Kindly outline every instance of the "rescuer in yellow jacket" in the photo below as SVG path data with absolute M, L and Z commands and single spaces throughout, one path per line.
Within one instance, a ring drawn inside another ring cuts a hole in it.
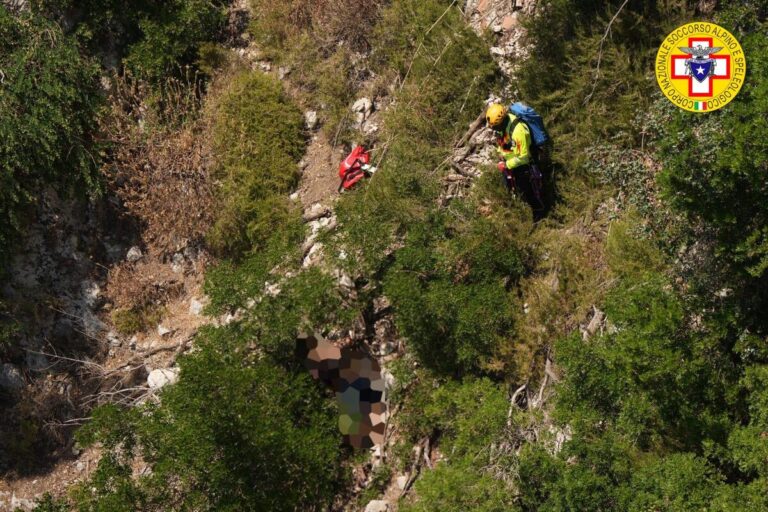
M 487 126 L 494 130 L 496 137 L 497 151 L 502 160 L 498 163 L 498 168 L 502 173 L 505 185 L 509 192 L 517 188 L 521 191 L 526 200 L 535 211 L 544 207 L 540 197 L 541 175 L 535 165 L 530 131 L 527 124 L 513 114 L 503 105 L 495 103 L 489 106 L 486 112 L 486 118 Z
M 486 113 L 486 120 L 489 127 L 493 129 L 497 137 L 497 151 L 504 161 L 499 163 L 500 171 L 511 170 L 530 164 L 532 160 L 531 149 L 531 137 L 529 129 L 526 123 L 517 120 L 516 116 L 508 112 L 507 108 L 499 104 L 491 104 Z

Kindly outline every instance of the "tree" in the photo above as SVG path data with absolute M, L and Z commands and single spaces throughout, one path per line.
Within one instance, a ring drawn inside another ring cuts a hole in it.
M 98 68 L 94 62 L 80 54 L 75 41 L 62 33 L 58 26 L 32 14 L 12 15 L 4 6 L 0 7 L 0 104 L 0 181 L 0 253 L 6 253 L 11 238 L 23 228 L 24 210 L 36 202 L 45 187 L 54 186 L 58 192 L 94 193 L 99 189 L 97 175 L 99 152 L 94 146 L 94 132 L 95 120 L 101 100 L 98 90 Z

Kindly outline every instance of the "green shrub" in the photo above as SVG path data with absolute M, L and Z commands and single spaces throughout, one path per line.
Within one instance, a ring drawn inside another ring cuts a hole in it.
M 164 308 L 156 306 L 145 306 L 140 308 L 122 309 L 114 310 L 111 314 L 111 319 L 114 326 L 118 333 L 128 336 L 136 333 L 154 328 L 161 320 L 164 313 Z
M 301 112 L 289 101 L 277 79 L 259 72 L 241 72 L 230 79 L 221 93 L 213 101 L 209 112 L 213 123 L 213 140 L 218 163 L 216 177 L 220 182 L 219 194 L 221 206 L 216 222 L 209 236 L 210 244 L 220 253 L 234 257 L 263 248 L 272 233 L 295 218 L 297 214 L 289 203 L 287 196 L 297 183 L 299 177 L 297 163 L 304 150 L 303 121 Z
M 98 68 L 92 61 L 81 56 L 74 41 L 62 33 L 58 26 L 39 17 L 27 14 L 13 15 L 0 5 L 0 68 L 3 73 L 3 82 L 0 86 L 0 159 L 3 163 L 0 181 L 0 258 L 6 256 L 13 237 L 24 225 L 24 208 L 35 203 L 42 190 L 50 186 L 63 193 L 77 192 L 82 194 L 95 193 L 99 188 L 97 176 L 99 153 L 92 142 L 96 115 L 101 102 L 98 92 Z
M 387 274 L 384 283 L 384 292 L 393 302 L 396 323 L 418 357 L 428 367 L 442 371 L 463 373 L 482 369 L 489 361 L 501 339 L 511 331 L 514 298 L 507 290 L 507 285 L 516 282 L 522 271 L 522 259 L 513 239 L 503 225 L 494 225 L 482 217 L 466 226 L 445 226 L 445 218 L 413 226 L 405 240 L 405 247 L 396 253 L 395 262 Z
M 83 442 L 101 441 L 107 450 L 94 476 L 75 492 L 78 506 L 91 510 L 133 510 L 137 508 L 166 508 L 171 502 L 178 508 L 202 510 L 320 510 L 328 506 L 342 480 L 339 464 L 341 453 L 336 430 L 336 413 L 305 371 L 294 375 L 266 359 L 255 357 L 243 359 L 243 349 L 251 339 L 236 328 L 216 329 L 207 328 L 196 338 L 197 352 L 180 360 L 181 380 L 163 391 L 161 405 L 148 405 L 138 410 L 124 412 L 111 408 L 101 410 L 81 436 Z M 140 454 L 153 470 L 150 474 L 131 479 L 129 462 L 132 454 Z
M 418 480 L 414 487 L 416 496 L 402 504 L 398 509 L 406 512 L 461 512 L 470 510 L 480 512 L 518 512 L 518 508 L 514 506 L 514 497 L 501 481 L 482 471 L 468 461 L 462 461 L 455 464 L 439 463 L 435 469 L 427 472 Z
M 765 227 L 768 220 L 768 211 L 765 207 L 763 199 L 768 191 L 764 178 L 768 157 L 768 122 L 763 114 L 768 107 L 768 42 L 763 31 L 741 37 L 741 42 L 748 57 L 748 74 L 739 96 L 726 107 L 703 118 L 695 118 L 677 109 L 659 120 L 659 143 L 664 169 L 661 178 L 666 194 L 666 199 L 692 221 L 699 221 L 717 237 L 716 251 L 723 261 L 744 275 L 761 278 L 768 268 L 768 241 Z
M 502 387 L 486 379 L 459 381 L 436 382 L 425 373 L 417 386 L 409 392 L 409 399 L 398 420 L 401 426 L 414 442 L 428 436 L 439 441 L 440 451 L 446 456 L 432 471 L 425 471 L 414 487 L 415 497 L 401 504 L 401 509 L 410 511 L 465 510 L 482 510 L 486 511 L 515 510 L 512 506 L 514 497 L 505 483 L 485 467 L 494 465 L 503 466 L 510 461 L 491 453 L 492 447 L 502 435 L 507 421 L 508 400 Z
M 198 56 L 198 49 L 205 43 L 218 40 L 224 26 L 226 0 L 173 0 L 162 2 L 147 0 L 133 0 L 128 3 L 116 0 L 33 0 L 32 8 L 55 19 L 75 19 L 71 30 L 95 54 L 114 54 L 137 76 L 157 83 L 169 75 L 177 75 L 181 66 L 195 63 Z

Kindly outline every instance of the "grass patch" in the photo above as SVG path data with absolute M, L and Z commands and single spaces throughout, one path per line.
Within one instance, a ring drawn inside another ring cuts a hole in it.
M 219 208 L 216 221 L 208 236 L 211 247 L 221 255 L 238 258 L 249 252 L 263 249 L 272 232 L 279 226 L 287 224 L 296 214 L 286 195 L 297 185 L 299 176 L 297 164 L 304 150 L 303 118 L 298 108 L 289 100 L 277 79 L 260 72 L 244 71 L 221 79 L 226 82 L 220 92 L 215 95 L 209 105 L 208 114 L 212 123 L 213 144 L 218 163 L 214 175 L 220 185 L 218 190 Z
M 162 319 L 165 312 L 165 308 L 158 306 L 151 305 L 140 308 L 126 308 L 114 310 L 111 314 L 111 320 L 117 332 L 122 335 L 128 336 L 142 331 L 146 331 L 152 329 L 159 324 Z

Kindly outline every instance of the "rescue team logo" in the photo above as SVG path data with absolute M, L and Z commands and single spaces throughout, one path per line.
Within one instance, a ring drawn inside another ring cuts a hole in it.
M 677 106 L 688 111 L 697 112 L 705 112 L 721 108 L 734 99 L 743 85 L 746 71 L 746 59 L 742 47 L 732 34 L 716 24 L 705 22 L 694 22 L 679 27 L 669 34 L 658 50 L 655 67 L 655 71 L 658 83 L 665 96 Z

